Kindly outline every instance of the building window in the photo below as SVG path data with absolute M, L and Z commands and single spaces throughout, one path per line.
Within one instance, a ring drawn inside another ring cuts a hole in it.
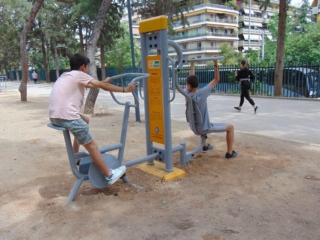
M 198 14 L 197 16 L 197 20 L 201 20 L 201 14 Z
M 230 42 L 230 46 L 233 47 L 233 42 Z
M 197 56 L 198 59 L 202 57 L 201 56 Z
M 214 18 L 214 14 L 210 14 L 210 18 Z
M 214 32 L 217 33 L 218 33 L 218 29 L 216 27 Z
M 227 34 L 228 34 L 228 30 L 226 29 L 224 29 L 224 33 Z
M 197 28 L 197 34 L 202 34 L 202 28 Z
M 201 50 L 201 42 L 198 42 L 197 45 L 197 49 L 200 50 Z
M 182 44 L 182 49 L 186 50 L 187 48 L 187 44 Z
M 217 45 L 217 43 L 215 42 L 211 42 L 211 47 L 216 47 Z

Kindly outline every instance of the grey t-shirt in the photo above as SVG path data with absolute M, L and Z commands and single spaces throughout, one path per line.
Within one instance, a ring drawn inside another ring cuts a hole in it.
M 209 85 L 197 90 L 192 96 L 190 93 L 191 92 L 186 89 L 186 92 L 190 95 L 193 100 L 197 105 L 200 111 L 202 117 L 203 125 L 202 123 L 202 128 L 198 130 L 205 131 L 209 129 L 210 129 L 211 125 L 210 124 L 210 120 L 207 105 L 207 99 L 210 94 L 211 94 L 211 90 L 209 86 Z

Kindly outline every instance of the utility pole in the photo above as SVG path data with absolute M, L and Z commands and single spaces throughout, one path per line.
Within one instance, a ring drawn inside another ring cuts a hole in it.
M 131 49 L 132 67 L 132 72 L 135 73 L 135 66 L 134 49 L 134 44 L 133 40 L 132 25 L 131 8 L 130 0 L 127 0 L 128 19 L 129 23 L 130 41 Z M 141 122 L 140 117 L 140 111 L 139 104 L 139 100 L 135 101 L 135 105 L 138 107 L 135 107 L 136 122 Z M 135 89 L 135 93 L 138 97 L 139 96 L 138 92 L 138 88 Z
M 250 36 L 251 22 L 251 4 L 252 0 L 249 0 L 249 22 L 248 37 L 248 51 L 250 48 Z

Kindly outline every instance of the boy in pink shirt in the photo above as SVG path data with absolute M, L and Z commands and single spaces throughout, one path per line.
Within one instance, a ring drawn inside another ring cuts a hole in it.
M 122 166 L 116 169 L 110 169 L 106 164 L 100 152 L 97 144 L 90 134 L 88 125 L 89 119 L 87 116 L 80 114 L 80 110 L 83 104 L 85 88 L 100 88 L 106 91 L 117 92 L 132 92 L 135 88 L 135 83 L 131 83 L 125 88 L 111 84 L 113 78 L 109 77 L 102 81 L 97 80 L 88 75 L 88 66 L 90 61 L 87 57 L 80 54 L 74 54 L 70 60 L 70 65 L 71 71 L 63 73 L 57 80 L 54 85 L 50 96 L 49 113 L 49 117 L 52 124 L 66 128 L 74 135 L 73 150 L 75 153 L 79 151 L 80 144 L 84 146 L 89 153 L 93 161 L 105 175 L 106 180 L 110 185 L 117 181 L 126 171 L 126 167 Z

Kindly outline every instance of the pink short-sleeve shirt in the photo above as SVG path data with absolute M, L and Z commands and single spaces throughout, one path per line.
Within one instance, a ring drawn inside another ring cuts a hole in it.
M 50 98 L 49 111 L 49 118 L 58 118 L 68 120 L 74 120 L 80 118 L 80 110 L 83 104 L 84 99 L 85 87 L 90 81 L 94 79 L 89 75 L 81 71 L 74 70 L 72 71 L 63 73 L 57 80 L 53 86 Z

